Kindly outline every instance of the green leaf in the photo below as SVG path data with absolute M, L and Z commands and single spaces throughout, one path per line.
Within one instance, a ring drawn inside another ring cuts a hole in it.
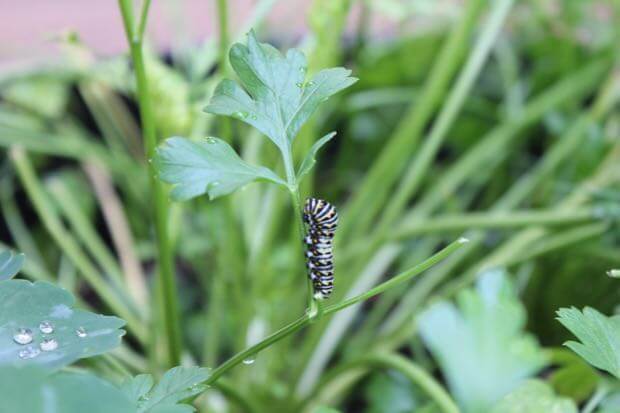
M 190 411 L 195 411 L 192 407 L 185 405 L 180 405 L 177 403 L 194 396 L 206 390 L 207 386 L 202 384 L 209 376 L 209 370 L 205 368 L 195 367 L 175 367 L 165 373 L 159 383 L 153 387 L 153 380 L 151 375 L 139 375 L 124 382 L 122 386 L 123 392 L 135 402 L 138 408 L 138 413 L 148 412 L 151 413 L 172 413 Z
M 118 346 L 125 331 L 120 329 L 126 323 L 119 318 L 100 315 L 72 308 L 75 300 L 68 291 L 45 282 L 31 282 L 24 280 L 9 280 L 0 283 L 0 344 L 0 365 L 14 365 L 35 364 L 56 370 L 79 359 L 102 354 Z M 32 334 L 32 342 L 27 344 L 18 344 L 13 338 L 18 329 L 28 329 Z M 40 346 L 45 338 L 55 340 L 58 346 L 51 351 L 40 351 Z M 50 322 L 54 331 L 45 335 L 40 328 L 41 322 Z M 19 357 L 21 352 L 29 351 L 32 358 Z M 78 329 L 83 329 L 85 335 L 77 333 Z
M 25 257 L 23 253 L 16 253 L 9 250 L 5 250 L 0 253 L 0 281 L 10 279 L 14 277 L 21 269 L 23 265 Z
M 511 393 L 505 396 L 502 400 L 492 411 L 492 413 L 577 413 L 577 409 L 573 401 L 567 398 L 559 397 L 554 394 L 552 388 L 544 382 L 539 380 L 528 380 Z
M 277 145 L 283 154 L 289 153 L 290 146 L 301 127 L 324 100 L 356 82 L 356 78 L 350 77 L 350 71 L 343 68 L 333 68 L 319 71 L 305 84 L 307 62 L 303 53 L 295 49 L 290 49 L 285 56 L 270 45 L 258 43 L 253 31 L 248 34 L 247 45 L 234 44 L 230 52 L 230 62 L 241 81 L 242 86 L 230 80 L 224 80 L 217 87 L 209 105 L 205 108 L 207 112 L 235 117 L 251 125 L 263 133 Z
M 228 144 L 222 140 L 212 137 L 196 142 L 180 137 L 173 137 L 168 139 L 158 148 L 154 161 L 161 180 L 174 185 L 170 196 L 176 200 L 186 200 L 206 193 L 212 199 L 228 194 L 240 187 L 258 179 L 262 179 L 285 185 L 284 181 L 268 168 L 250 165 L 242 160 Z
M 560 309 L 557 313 L 559 321 L 576 336 L 582 342 L 569 341 L 564 344 L 593 366 L 606 371 L 620 379 L 620 316 L 607 317 L 591 307 L 584 308 L 583 312 L 573 307 Z
M 6 367 L 0 367 L 0 386 L 2 393 L 0 400 L 0 411 L 17 413 L 21 412 L 70 413 L 82 413 L 86 411 L 90 413 L 135 413 L 135 408 L 123 393 L 111 384 L 90 374 L 63 372 L 49 375 L 46 370 L 38 366 L 26 366 L 22 368 Z
M 331 132 L 320 139 L 313 144 L 303 161 L 297 173 L 297 179 L 299 180 L 311 170 L 314 166 L 316 162 L 315 156 L 319 149 L 332 139 L 336 134 L 336 132 Z
M 465 412 L 486 412 L 500 399 L 514 389 L 525 379 L 533 375 L 545 365 L 546 358 L 540 349 L 534 337 L 524 332 L 526 313 L 502 271 L 494 270 L 483 274 L 479 279 L 475 291 L 470 289 L 462 291 L 457 297 L 458 308 L 449 302 L 441 302 L 432 306 L 419 317 L 420 331 L 424 341 L 438 362 L 452 392 Z

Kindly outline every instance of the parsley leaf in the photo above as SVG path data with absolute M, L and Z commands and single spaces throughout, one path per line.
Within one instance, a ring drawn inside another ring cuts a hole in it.
M 173 137 L 166 140 L 164 144 L 160 146 L 154 159 L 161 180 L 174 185 L 170 196 L 176 200 L 186 200 L 205 193 L 212 199 L 228 194 L 240 187 L 258 179 L 262 179 L 281 184 L 286 184 L 273 171 L 264 167 L 251 165 L 242 160 L 230 146 L 223 140 L 211 137 L 200 141 L 192 141 L 188 139 L 179 137 Z
M 167 371 L 158 383 L 153 388 L 153 379 L 151 375 L 144 374 L 128 379 L 122 384 L 121 389 L 130 400 L 137 404 L 137 413 L 173 411 L 195 411 L 192 407 L 178 403 L 190 398 L 204 391 L 208 387 L 202 384 L 209 376 L 209 370 L 205 368 L 193 367 L 176 367 Z
M 502 271 L 494 270 L 483 274 L 479 279 L 475 290 L 470 289 L 462 291 L 457 297 L 458 309 L 454 304 L 447 302 L 440 302 L 432 306 L 419 317 L 420 332 L 425 343 L 437 360 L 453 394 L 465 412 L 486 412 L 504 396 L 514 389 L 525 379 L 533 375 L 546 364 L 546 358 L 540 349 L 534 337 L 524 332 L 526 313 Z
M 248 34 L 247 45 L 235 44 L 230 50 L 230 62 L 241 81 L 241 86 L 234 81 L 224 80 L 217 87 L 209 105 L 205 108 L 206 112 L 235 117 L 251 125 L 263 133 L 278 146 L 283 154 L 288 154 L 293 141 L 302 126 L 322 102 L 332 95 L 355 83 L 357 79 L 349 76 L 351 71 L 343 68 L 334 68 L 321 70 L 305 83 L 307 62 L 302 52 L 296 49 L 291 49 L 284 55 L 270 45 L 258 42 L 253 31 Z
M 610 373 L 620 379 L 620 316 L 607 317 L 591 307 L 584 308 L 583 312 L 573 307 L 560 309 L 557 313 L 559 321 L 576 336 L 582 342 L 569 341 L 564 344 L 594 366 Z

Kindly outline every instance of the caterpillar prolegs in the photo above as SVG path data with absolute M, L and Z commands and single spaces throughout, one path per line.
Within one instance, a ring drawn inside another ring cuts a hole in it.
M 333 261 L 332 242 L 338 221 L 338 215 L 335 207 L 326 201 L 314 198 L 307 198 L 305 204 L 303 214 L 304 221 L 308 226 L 308 232 L 304 240 L 307 247 L 306 253 L 308 272 L 309 276 L 313 283 L 315 298 L 322 299 L 329 297 L 333 289 L 334 277 L 334 268 Z

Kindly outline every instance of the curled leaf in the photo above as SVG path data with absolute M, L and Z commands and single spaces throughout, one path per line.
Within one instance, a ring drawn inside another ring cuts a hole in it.
M 299 180 L 308 173 L 309 173 L 316 163 L 316 154 L 318 150 L 333 138 L 336 134 L 336 132 L 331 132 L 320 139 L 313 144 L 303 161 L 297 173 L 297 179 Z

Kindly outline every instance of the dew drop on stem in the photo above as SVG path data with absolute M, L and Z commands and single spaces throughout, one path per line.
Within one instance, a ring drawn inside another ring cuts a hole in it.
M 75 332 L 78 337 L 80 338 L 84 338 L 88 335 L 84 327 L 79 327 Z
M 244 365 L 250 365 L 254 363 L 255 362 L 255 358 L 254 356 L 250 356 L 242 361 Z

